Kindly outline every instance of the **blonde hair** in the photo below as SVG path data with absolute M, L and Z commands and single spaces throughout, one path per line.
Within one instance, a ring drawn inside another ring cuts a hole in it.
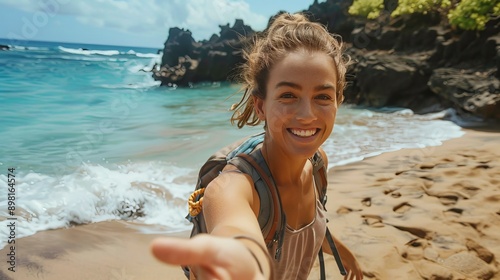
M 241 66 L 240 81 L 243 85 L 243 95 L 241 100 L 230 109 L 235 111 L 231 118 L 231 124 L 237 122 L 237 126 L 241 128 L 246 125 L 255 126 L 259 124 L 260 120 L 254 110 L 254 105 L 252 95 L 265 100 L 266 96 L 266 87 L 269 77 L 269 73 L 272 67 L 289 53 L 300 49 L 310 51 L 322 52 L 332 57 L 336 64 L 337 71 L 337 101 L 339 105 L 343 100 L 343 94 L 345 86 L 345 76 L 349 62 L 349 57 L 343 55 L 343 46 L 341 40 L 338 36 L 329 33 L 323 25 L 309 21 L 303 14 L 292 14 L 284 13 L 277 16 L 265 32 L 260 36 L 254 37 L 252 45 L 247 49 L 243 53 L 246 63 Z

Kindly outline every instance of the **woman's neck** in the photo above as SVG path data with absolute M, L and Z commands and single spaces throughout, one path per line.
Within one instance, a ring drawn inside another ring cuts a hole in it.
M 305 166 L 308 160 L 307 158 L 299 158 L 288 155 L 282 149 L 265 140 L 262 147 L 263 156 L 267 163 L 274 180 L 277 186 L 295 186 L 299 187 L 303 185 L 305 170 Z

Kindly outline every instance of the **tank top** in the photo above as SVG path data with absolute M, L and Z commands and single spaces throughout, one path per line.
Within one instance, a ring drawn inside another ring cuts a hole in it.
M 318 199 L 316 190 L 316 186 L 313 186 L 316 197 L 316 211 L 315 216 L 312 222 L 299 229 L 294 229 L 287 225 L 285 230 L 282 248 L 281 259 L 278 261 L 273 259 L 274 271 L 274 280 L 307 280 L 323 242 L 326 234 L 326 220 L 325 211 L 321 203 Z M 242 173 L 239 169 L 227 170 L 222 172 L 233 172 Z M 272 247 L 268 249 L 271 256 L 275 255 Z
M 280 261 L 274 261 L 275 280 L 306 280 L 313 266 L 324 239 L 326 231 L 326 223 L 325 212 L 320 202 L 316 198 L 316 213 L 315 217 L 311 223 L 299 229 L 295 230 L 287 225 L 284 236 L 282 251 L 282 255 Z

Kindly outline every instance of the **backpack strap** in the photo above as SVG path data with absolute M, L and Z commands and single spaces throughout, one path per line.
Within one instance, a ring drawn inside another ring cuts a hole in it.
M 275 251 L 274 258 L 278 261 L 281 257 L 281 251 L 283 243 L 283 238 L 286 225 L 286 217 L 282 208 L 280 196 L 265 160 L 260 149 L 256 149 L 249 154 L 238 154 L 231 163 L 237 166 L 243 172 L 251 176 L 260 199 L 260 205 L 258 219 L 266 244 L 269 248 L 274 247 Z
M 343 265 L 341 258 L 336 247 L 335 243 L 329 230 L 327 226 L 326 233 L 326 238 L 328 242 L 336 262 L 340 272 L 340 274 L 344 276 L 348 274 L 347 273 L 344 266 Z M 323 265 L 323 271 L 324 269 L 324 263 Z M 322 253 L 321 251 L 320 249 L 320 253 Z
M 318 150 L 310 160 L 313 166 L 313 176 L 315 185 L 318 193 L 318 197 L 326 212 L 327 192 L 327 188 L 328 184 L 327 177 L 327 171 L 323 160 L 320 152 Z
M 327 177 L 327 171 L 323 160 L 320 152 L 318 150 L 314 156 L 310 159 L 313 165 L 313 172 L 314 180 L 319 196 L 320 201 L 326 212 L 327 192 L 327 188 L 328 184 Z M 345 276 L 347 274 L 342 262 L 341 258 L 337 249 L 334 241 L 327 226 L 325 237 L 329 244 L 331 250 L 339 269 L 340 273 Z M 326 279 L 325 268 L 323 252 L 321 248 L 318 255 L 320 266 L 320 276 L 322 280 Z

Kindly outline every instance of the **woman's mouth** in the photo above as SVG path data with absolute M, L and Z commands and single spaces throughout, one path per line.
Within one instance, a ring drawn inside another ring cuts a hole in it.
M 302 137 L 310 137 L 315 135 L 319 130 L 320 129 L 295 129 L 291 128 L 293 129 L 288 129 L 291 133 L 297 136 Z

